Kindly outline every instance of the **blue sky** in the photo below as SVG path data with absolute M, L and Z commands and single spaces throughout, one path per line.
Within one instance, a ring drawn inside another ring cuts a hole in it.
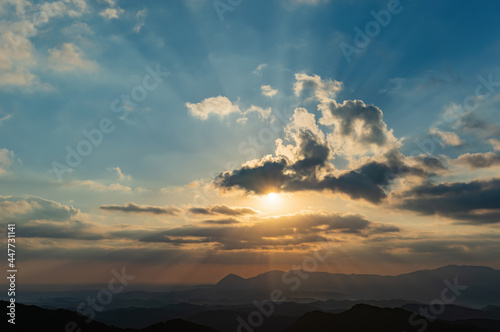
M 315 248 L 310 239 L 298 238 L 286 245 L 258 243 L 240 247 L 194 234 L 212 233 L 202 216 L 239 218 L 235 224 L 291 222 L 293 216 L 331 216 L 348 219 L 355 215 L 370 223 L 363 228 L 344 229 L 338 234 L 321 234 L 322 238 L 345 243 L 346 262 L 325 269 L 353 272 L 381 272 L 377 266 L 369 263 L 366 253 L 378 247 L 384 254 L 374 260 L 393 272 L 448 263 L 477 263 L 500 266 L 497 260 L 500 215 L 497 202 L 500 140 L 498 113 L 500 101 L 499 29 L 496 23 L 499 4 L 493 2 L 467 3 L 448 1 L 277 0 L 273 1 L 222 1 L 199 0 L 167 1 L 63 0 L 39 4 L 28 0 L 9 0 L 0 4 L 0 209 L 5 209 L 0 223 L 15 222 L 26 226 L 26 262 L 35 268 L 47 260 L 77 276 L 77 269 L 64 262 L 83 260 L 96 269 L 106 269 L 117 262 L 128 261 L 120 253 L 134 251 L 160 266 L 178 254 L 191 257 L 181 271 L 200 266 L 193 257 L 208 249 L 213 262 L 211 280 L 234 270 L 250 273 L 284 267 Z M 277 255 L 272 264 L 236 264 L 240 255 Z M 248 208 L 257 213 L 192 213 L 191 208 Z M 76 152 L 79 146 L 93 149 L 74 166 L 67 164 L 68 148 Z M 356 43 L 358 33 L 371 25 L 379 28 L 364 46 Z M 116 253 L 116 258 L 107 260 L 84 250 L 90 245 Z M 93 137 L 100 142 L 95 147 L 84 133 L 99 130 L 103 120 L 111 132 Z M 392 174 L 391 181 L 376 180 L 371 176 L 385 166 Z M 144 275 L 143 282 L 176 282 L 185 276 L 160 281 L 151 277 L 153 267 Z M 373 13 L 391 13 L 388 24 L 377 24 Z M 163 234 L 169 241 L 145 241 L 145 234 Z M 347 58 L 341 48 L 347 44 L 360 50 Z M 56 253 L 74 244 L 74 257 Z M 368 176 L 371 188 L 350 176 Z M 463 202 L 476 202 L 465 209 L 453 208 Z M 137 235 L 116 235 L 116 230 L 129 230 Z M 364 233 L 354 238 L 347 237 L 348 231 Z M 54 257 L 38 257 L 45 252 L 54 253 Z M 176 228 L 193 230 L 179 235 Z M 441 207 L 429 204 L 441 198 Z M 51 236 L 50 229 L 57 229 L 60 234 Z M 189 243 L 193 236 L 202 242 Z M 94 238 L 88 234 L 109 234 Z M 429 258 L 442 253 L 443 259 Z

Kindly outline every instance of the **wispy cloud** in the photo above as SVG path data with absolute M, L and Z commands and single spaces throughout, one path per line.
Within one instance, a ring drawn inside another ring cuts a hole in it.
M 271 97 L 275 96 L 278 92 L 278 90 L 277 89 L 273 89 L 270 85 L 262 85 L 261 88 L 262 94 L 265 96 Z
M 98 66 L 95 62 L 85 59 L 85 55 L 83 53 L 76 45 L 69 43 L 64 43 L 61 48 L 54 48 L 49 50 L 49 56 L 48 60 L 53 69 L 57 71 L 74 71 L 79 70 L 84 71 L 88 71 L 92 72 L 97 70 Z
M 138 205 L 133 203 L 129 203 L 123 206 L 119 205 L 103 205 L 99 208 L 103 210 L 113 211 L 117 211 L 129 213 L 146 213 L 160 215 L 164 214 L 165 215 L 177 215 L 182 211 L 178 208 L 174 207 L 158 207 L 154 206 Z

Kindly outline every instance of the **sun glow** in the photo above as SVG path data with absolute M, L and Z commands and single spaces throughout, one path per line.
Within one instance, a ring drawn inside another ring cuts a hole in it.
M 279 197 L 280 196 L 276 193 L 272 192 L 266 195 L 266 200 L 270 202 L 276 201 Z
M 270 192 L 260 197 L 261 205 L 261 209 L 270 213 L 275 213 L 282 210 L 284 208 L 283 203 L 283 197 L 280 193 Z

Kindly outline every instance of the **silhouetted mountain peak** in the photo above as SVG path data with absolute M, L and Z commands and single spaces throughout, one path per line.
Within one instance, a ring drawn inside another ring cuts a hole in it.
M 217 286 L 228 287 L 239 287 L 244 283 L 246 279 L 234 274 L 229 274 L 218 282 L 216 285 Z

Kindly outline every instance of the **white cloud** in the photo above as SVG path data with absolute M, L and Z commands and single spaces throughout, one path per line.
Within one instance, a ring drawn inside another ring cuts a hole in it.
M 335 154 L 341 155 L 352 161 L 363 156 L 380 156 L 392 150 L 397 150 L 401 144 L 400 140 L 395 138 L 392 129 L 388 129 L 386 124 L 383 120 L 383 111 L 374 105 L 366 105 L 362 100 L 347 100 L 340 104 L 333 100 L 318 106 L 322 112 L 322 117 L 319 123 L 332 128 L 333 132 L 328 134 L 327 140 Z
M 253 74 L 257 75 L 261 73 L 263 69 L 267 67 L 267 64 L 263 63 L 263 64 L 258 65 L 254 71 L 253 70 Z
M 118 19 L 120 15 L 124 14 L 124 10 L 120 8 L 107 8 L 99 13 L 99 15 L 109 20 L 114 19 Z
M 441 144 L 443 147 L 447 145 L 456 146 L 462 145 L 464 143 L 459 137 L 456 133 L 450 132 L 444 132 L 435 127 L 431 127 L 429 131 L 430 134 L 439 136 L 443 142 Z
M 26 8 L 31 6 L 30 2 L 26 0 L 3 0 L 0 4 L 0 13 L 2 13 L 5 11 L 4 6 L 7 5 L 11 5 L 15 7 L 17 15 L 21 16 L 25 14 Z
M 257 113 L 262 119 L 268 119 L 271 115 L 272 110 L 270 107 L 265 109 L 261 107 L 253 105 L 251 105 L 247 110 L 243 112 L 243 114 L 247 114 L 253 112 Z
M 128 186 L 123 185 L 118 183 L 107 185 L 91 180 L 76 180 L 71 182 L 70 181 L 70 186 L 83 187 L 95 191 L 118 191 L 128 193 L 135 191 L 141 192 L 145 189 L 141 188 L 136 188 L 134 189 Z
M 29 86 L 37 84 L 39 81 L 37 76 L 25 70 L 18 68 L 14 70 L 16 71 L 8 72 L 0 74 L 0 86 Z
M 10 166 L 14 163 L 14 157 L 15 159 L 14 152 L 13 152 L 6 149 L 0 149 L 0 175 L 5 174 L 8 170 Z
M 278 90 L 277 89 L 273 89 L 270 85 L 262 85 L 261 88 L 262 94 L 265 96 L 271 97 L 275 96 L 278 92 Z
M 221 117 L 221 118 L 233 113 L 242 113 L 238 105 L 232 103 L 227 97 L 219 96 L 205 99 L 201 102 L 196 104 L 186 103 L 186 107 L 187 107 L 191 115 L 195 117 L 203 120 L 207 120 L 210 115 L 215 115 Z
M 136 15 L 137 22 L 133 29 L 134 32 L 139 33 L 141 29 L 144 25 L 145 19 L 147 15 L 147 9 L 143 9 L 139 11 L 138 11 Z
M 51 64 L 52 68 L 58 71 L 72 71 L 79 70 L 90 71 L 94 71 L 97 69 L 97 65 L 94 61 L 86 60 L 83 53 L 76 45 L 69 43 L 64 43 L 61 49 L 54 48 L 49 50 L 49 63 Z
M 48 84 L 41 84 L 39 79 L 36 75 L 32 73 L 32 69 L 37 63 L 36 49 L 29 40 L 38 34 L 37 28 L 46 25 L 53 17 L 79 17 L 88 12 L 87 5 L 85 0 L 69 0 L 46 2 L 42 2 L 39 4 L 31 4 L 31 2 L 22 0 L 5 0 L 0 5 L 0 13 L 7 18 L 0 22 L 0 87 L 19 87 L 40 88 L 43 90 L 53 90 L 53 87 Z M 13 6 L 5 6 L 6 3 Z M 25 15 L 28 11 L 31 15 Z
M 248 119 L 246 116 L 250 113 L 256 113 L 262 119 L 267 119 L 271 117 L 272 110 L 270 107 L 265 109 L 259 106 L 251 105 L 247 110 L 241 110 L 237 103 L 232 103 L 227 97 L 221 96 L 204 99 L 202 102 L 196 104 L 186 103 L 189 112 L 192 116 L 206 121 L 210 115 L 218 116 L 219 118 L 223 118 L 232 114 L 236 114 L 240 115 L 236 122 L 244 125 Z
M 490 139 L 489 142 L 493 147 L 494 149 L 494 151 L 500 151 L 500 140 L 494 139 Z
M 0 124 L 1 126 L 2 122 L 9 120 L 12 116 L 12 114 L 8 114 L 2 117 L 0 117 Z
M 117 176 L 120 181 L 129 181 L 133 178 L 129 175 L 124 173 L 120 168 L 121 167 L 112 167 L 114 168 L 110 168 L 107 170 L 114 172 Z
M 237 123 L 244 124 L 246 123 L 248 119 L 246 115 L 253 112 L 253 113 L 257 113 L 260 118 L 263 119 L 267 119 L 271 116 L 272 110 L 270 107 L 266 109 L 253 105 L 251 105 L 248 109 L 241 113 L 242 115 L 238 120 L 237 118 Z
M 42 198 L 34 196 L 19 197 L 5 196 L 0 196 L 0 210 L 2 213 L 0 216 L 0 221 L 9 220 L 16 220 L 16 222 L 24 223 L 33 220 L 48 220 L 60 222 L 61 221 L 65 221 L 79 214 L 80 211 L 70 206 L 59 203 L 54 201 L 46 200 Z
M 297 73 L 295 76 L 296 81 L 294 85 L 294 92 L 297 97 L 301 96 L 305 91 L 310 90 L 312 95 L 306 100 L 312 100 L 316 99 L 322 103 L 326 103 L 330 101 L 337 96 L 337 93 L 341 91 L 343 87 L 343 83 L 338 81 L 327 80 L 327 81 L 322 80 L 320 76 L 317 75 L 311 76 L 301 73 Z

